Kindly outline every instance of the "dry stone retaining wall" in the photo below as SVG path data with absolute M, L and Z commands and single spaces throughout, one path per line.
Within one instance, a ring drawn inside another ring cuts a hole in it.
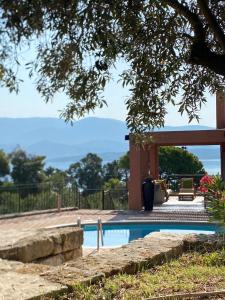
M 27 232 L 25 230 L 18 240 L 12 243 L 1 244 L 0 249 L 0 258 L 5 259 L 18 261 L 26 263 L 35 262 L 44 264 L 57 265 L 69 260 L 77 258 L 82 256 L 83 230 L 79 228 L 75 227 L 69 227 L 65 228 L 43 229 Z
M 164 233 L 153 233 L 144 238 L 134 241 L 129 244 L 122 247 L 96 253 L 70 261 L 64 264 L 56 266 L 43 265 L 43 264 L 24 263 L 2 260 L 0 262 L 0 273 L 1 279 L 0 290 L 0 294 L 4 296 L 3 300 L 20 299 L 32 299 L 41 295 L 58 294 L 70 289 L 80 283 L 89 284 L 109 276 L 123 272 L 130 273 L 135 273 L 143 267 L 149 267 L 178 256 L 188 249 L 192 249 L 196 247 L 201 247 L 205 245 L 212 247 L 218 242 L 216 236 L 198 235 L 184 235 Z M 61 245 L 58 249 L 62 249 L 62 243 L 58 243 Z M 10 290 L 15 292 L 10 294 Z

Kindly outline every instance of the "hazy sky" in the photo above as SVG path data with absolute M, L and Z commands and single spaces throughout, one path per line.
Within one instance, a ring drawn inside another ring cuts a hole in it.
M 0 117 L 58 117 L 60 113 L 59 112 L 67 103 L 66 97 L 62 94 L 55 97 L 55 100 L 51 103 L 45 104 L 43 100 L 35 89 L 35 86 L 29 78 L 22 71 L 22 76 L 25 82 L 21 84 L 19 95 L 12 93 L 11 95 L 6 88 L 0 88 Z M 116 80 L 108 86 L 105 92 L 106 98 L 108 101 L 108 107 L 104 107 L 102 110 L 98 109 L 95 113 L 90 115 L 100 117 L 113 118 L 121 120 L 125 120 L 126 116 L 126 108 L 124 103 L 125 99 L 128 94 L 128 90 L 122 88 L 120 84 Z M 215 127 L 215 95 L 212 96 L 208 95 L 208 102 L 201 112 L 201 125 L 206 125 Z M 185 125 L 189 123 L 186 116 L 181 117 L 176 108 L 171 106 L 167 108 L 168 111 L 168 115 L 166 119 L 166 125 Z

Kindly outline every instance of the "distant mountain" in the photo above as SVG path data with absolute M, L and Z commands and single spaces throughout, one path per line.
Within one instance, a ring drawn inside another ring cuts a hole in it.
M 125 122 L 112 119 L 96 118 L 87 118 L 76 121 L 71 126 L 71 123 L 65 123 L 63 120 L 54 118 L 0 118 L 0 130 L 1 144 L 12 144 L 12 140 L 16 142 L 16 144 L 28 145 L 39 142 L 44 140 L 59 143 L 63 143 L 69 145 L 79 144 L 84 142 L 88 142 L 94 140 L 109 140 L 120 141 L 124 139 L 124 135 L 128 132 Z
M 128 150 L 128 143 L 124 138 L 129 132 L 126 126 L 126 123 L 118 120 L 91 117 L 76 121 L 72 125 L 56 118 L 0 118 L 0 148 L 4 149 L 6 152 L 10 152 L 19 146 L 24 149 L 29 153 L 34 154 L 38 154 L 46 156 L 46 164 L 66 168 L 70 164 L 85 156 L 89 152 L 93 152 L 102 157 L 104 162 L 111 161 L 118 158 Z M 200 157 L 216 157 L 218 153 L 218 149 L 204 147 L 189 147 L 191 152 L 193 152 Z M 159 131 L 201 130 L 210 129 L 210 127 L 204 126 L 193 125 L 191 126 L 167 126 Z
M 90 152 L 96 153 L 115 152 L 126 152 L 128 149 L 128 144 L 124 141 L 118 142 L 120 141 L 108 140 L 99 140 L 93 141 L 73 145 L 70 145 L 48 141 L 41 141 L 31 145 L 24 147 L 28 153 L 38 153 L 46 156 L 48 159 L 57 158 L 63 155 L 63 157 L 71 156 L 84 155 Z

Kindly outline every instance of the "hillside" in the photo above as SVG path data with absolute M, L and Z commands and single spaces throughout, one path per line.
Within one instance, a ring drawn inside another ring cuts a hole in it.
M 125 135 L 129 133 L 126 126 L 125 122 L 112 119 L 96 118 L 92 117 L 76 121 L 72 125 L 56 118 L 0 118 L 0 137 L 1 135 L 0 147 L 7 152 L 11 152 L 18 146 L 24 149 L 31 154 L 38 154 L 45 155 L 47 165 L 51 165 L 63 168 L 65 168 L 71 163 L 78 160 L 89 152 L 93 152 L 99 154 L 105 162 L 110 161 L 119 157 L 128 150 L 128 142 L 124 140 Z M 200 157 L 213 159 L 218 157 L 218 148 L 200 147 L 189 147 L 190 151 L 194 153 Z M 210 129 L 209 127 L 192 125 L 194 126 L 176 126 L 178 127 L 169 126 L 162 129 L 167 131 L 178 130 L 199 130 Z

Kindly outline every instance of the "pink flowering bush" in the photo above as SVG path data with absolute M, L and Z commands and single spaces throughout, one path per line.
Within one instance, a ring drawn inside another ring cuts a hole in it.
M 220 176 L 210 176 L 206 174 L 200 181 L 200 184 L 199 191 L 203 193 L 208 207 L 209 212 L 211 212 L 212 218 L 214 220 L 218 222 L 223 226 L 225 227 L 225 181 L 222 180 Z

